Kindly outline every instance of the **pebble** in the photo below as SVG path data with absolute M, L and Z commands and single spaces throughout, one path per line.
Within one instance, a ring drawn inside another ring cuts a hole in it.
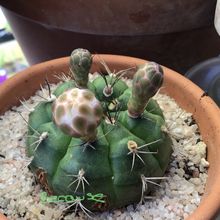
M 209 162 L 205 160 L 207 159 L 203 158 L 202 158 L 200 162 L 201 162 L 201 166 L 205 167 L 203 168 L 208 168 L 209 166 Z

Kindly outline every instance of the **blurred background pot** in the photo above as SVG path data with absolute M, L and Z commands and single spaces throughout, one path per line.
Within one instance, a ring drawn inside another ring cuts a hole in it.
M 208 220 L 214 219 L 220 209 L 220 171 L 220 120 L 220 112 L 218 106 L 208 97 L 203 95 L 204 91 L 203 91 L 191 81 L 170 69 L 164 67 L 164 87 L 163 92 L 174 98 L 179 105 L 188 112 L 191 112 L 198 125 L 204 141 L 208 147 L 208 159 L 210 166 L 208 172 L 208 177 L 204 195 L 199 206 L 187 220 L 199 220 L 203 219 Z M 50 82 L 56 82 L 58 79 L 54 76 L 60 72 L 68 72 L 69 68 L 69 57 L 54 60 L 30 67 L 9 79 L 5 83 L 0 86 L 0 114 L 2 114 L 13 106 L 15 105 L 19 105 L 19 99 L 25 98 L 26 99 L 35 93 L 40 88 L 40 84 L 43 84 L 46 76 Z M 100 55 L 109 67 L 111 69 L 117 71 L 142 64 L 147 61 L 139 59 L 124 56 L 104 55 Z M 98 56 L 94 56 L 94 62 L 91 71 L 92 72 L 100 70 L 100 61 Z
M 220 50 L 220 39 L 214 28 L 214 17 L 216 0 L 181 0 L 177 1 L 163 0 L 139 0 L 135 1 L 119 0 L 92 0 L 75 1 L 69 0 L 62 1 L 54 0 L 37 0 L 29 1 L 19 0 L 15 1 L 11 0 L 0 0 L 4 12 L 12 28 L 14 33 L 22 48 L 30 65 L 55 58 L 69 55 L 73 49 L 79 47 L 86 48 L 95 53 L 107 53 L 127 55 L 149 59 L 170 67 L 182 73 L 195 64 L 210 57 L 216 56 Z M 204 47 L 207 43 L 209 47 Z
M 215 57 L 199 63 L 190 69 L 186 72 L 185 76 L 191 80 L 199 86 L 208 94 L 205 95 L 209 95 L 220 107 L 220 57 Z

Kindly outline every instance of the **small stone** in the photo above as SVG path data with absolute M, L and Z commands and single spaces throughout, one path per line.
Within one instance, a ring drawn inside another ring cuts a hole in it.
M 203 195 L 204 193 L 204 187 L 203 186 L 199 186 L 198 188 L 197 186 L 197 190 L 199 195 Z
M 187 163 L 187 166 L 194 166 L 194 163 L 191 161 Z
M 133 211 L 134 211 L 134 209 L 133 205 L 129 205 L 128 207 L 127 205 L 127 211 L 130 211 L 128 212 Z
M 201 164 L 204 168 L 208 168 L 209 166 L 209 162 L 204 158 L 202 158 L 200 162 Z
M 115 216 L 118 217 L 121 215 L 121 211 L 119 210 L 115 210 L 114 213 Z
M 185 163 L 182 161 L 179 162 L 179 167 L 182 168 L 186 167 L 185 166 Z
M 183 177 L 185 173 L 185 172 L 181 167 L 180 169 L 176 169 L 176 173 L 181 177 Z
M 192 204 L 189 204 L 184 207 L 184 211 L 187 213 L 192 213 L 196 208 L 196 206 Z
M 199 172 L 198 168 L 196 168 L 194 169 L 192 174 L 193 178 L 198 178 L 199 176 Z
M 201 184 L 201 180 L 198 178 L 191 178 L 189 181 L 195 185 L 197 185 L 197 186 Z

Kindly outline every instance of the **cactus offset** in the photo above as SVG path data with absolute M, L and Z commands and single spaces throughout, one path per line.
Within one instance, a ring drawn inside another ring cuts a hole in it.
M 157 64 L 153 62 L 144 65 L 140 67 L 136 73 L 133 78 L 132 90 L 132 94 L 129 100 L 128 105 L 128 111 L 130 116 L 135 118 L 140 116 L 143 113 L 149 99 L 156 94 L 156 93 L 161 86 L 163 81 L 163 72 L 161 67 Z
M 92 62 L 92 57 L 89 51 L 84 49 L 76 49 L 71 53 L 70 60 L 70 69 L 74 77 L 76 84 L 79 88 L 87 88 L 88 79 L 88 75 Z
M 132 88 L 128 87 L 124 81 L 116 74 L 111 73 L 107 76 L 99 76 L 92 82 L 88 82 L 88 75 L 91 64 L 91 56 L 89 52 L 81 49 L 74 51 L 71 55 L 70 65 L 76 81 L 65 82 L 58 86 L 54 94 L 57 98 L 53 101 L 49 100 L 41 103 L 29 114 L 29 135 L 27 141 L 27 154 L 33 158 L 30 166 L 35 174 L 43 173 L 43 178 L 38 180 L 48 192 L 57 195 L 70 195 L 83 196 L 103 193 L 104 204 L 97 204 L 89 199 L 72 203 L 77 206 L 91 210 L 105 210 L 120 207 L 143 200 L 145 195 L 149 193 L 162 177 L 168 165 L 172 149 L 172 144 L 170 139 L 164 131 L 165 122 L 159 105 L 152 98 L 161 86 L 163 79 L 163 72 L 161 67 L 154 63 L 147 63 L 139 67 L 134 77 Z

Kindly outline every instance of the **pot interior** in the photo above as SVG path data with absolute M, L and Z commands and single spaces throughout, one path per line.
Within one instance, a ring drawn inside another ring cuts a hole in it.
M 193 114 L 193 116 L 199 126 L 200 131 L 204 140 L 208 147 L 208 159 L 210 166 L 208 173 L 208 178 L 205 193 L 199 206 L 189 219 L 200 219 L 201 215 L 205 219 L 212 219 L 217 213 L 220 207 L 220 189 L 219 185 L 220 179 L 220 152 L 220 114 L 217 105 L 207 96 L 205 96 L 203 91 L 189 80 L 177 73 L 163 66 L 165 77 L 162 92 L 174 98 L 180 107 Z M 45 78 L 48 78 L 49 82 L 58 82 L 58 79 L 54 76 L 62 72 L 67 73 L 69 70 L 68 64 L 69 62 L 69 58 L 61 58 L 33 66 L 19 73 L 0 86 L 0 114 L 5 114 L 3 113 L 15 105 L 19 105 L 19 100 L 28 98 L 36 92 L 40 88 L 40 84 L 44 84 Z M 111 71 L 117 71 L 142 64 L 147 61 L 130 57 L 107 55 L 94 56 L 91 72 L 99 71 L 104 69 L 100 65 L 100 56 L 104 60 L 109 67 Z M 127 76 L 132 77 L 134 71 L 130 70 Z

